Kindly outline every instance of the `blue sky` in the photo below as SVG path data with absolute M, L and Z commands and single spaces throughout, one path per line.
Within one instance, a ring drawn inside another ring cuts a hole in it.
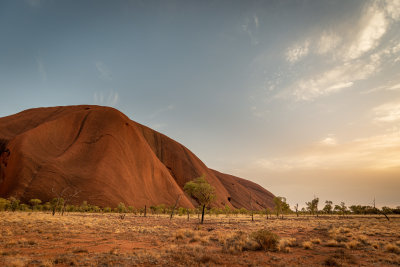
M 369 204 L 375 196 L 379 205 L 400 205 L 397 189 L 400 184 L 400 1 L 120 1 L 86 1 L 22 0 L 0 2 L 0 88 L 3 100 L 0 109 L 0 117 L 34 107 L 85 104 L 114 106 L 136 121 L 156 129 L 187 146 L 210 167 L 255 181 L 278 195 L 286 196 L 290 203 L 302 205 L 314 196 L 339 202 Z

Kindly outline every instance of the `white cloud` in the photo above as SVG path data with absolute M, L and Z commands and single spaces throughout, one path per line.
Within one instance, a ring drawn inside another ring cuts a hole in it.
M 367 79 L 379 72 L 381 67 L 380 55 L 375 54 L 367 58 L 350 62 L 344 63 L 342 65 L 336 66 L 329 70 L 319 73 L 318 72 L 310 77 L 301 79 L 295 82 L 290 88 L 295 96 L 296 100 L 309 101 L 314 100 L 319 97 L 329 95 L 331 94 L 353 86 L 355 82 Z
M 337 141 L 334 135 L 330 134 L 332 135 L 328 135 L 328 137 L 322 139 L 319 143 L 320 144 L 324 146 L 333 146 L 337 145 Z
M 317 53 L 320 54 L 324 54 L 329 52 L 336 48 L 340 43 L 341 42 L 341 38 L 337 35 L 333 33 L 330 33 L 324 32 L 321 36 L 318 42 L 317 49 Z
M 106 80 L 112 80 L 112 75 L 110 70 L 109 69 L 103 62 L 99 61 L 95 63 L 96 68 L 98 71 L 100 75 L 99 77 Z
M 390 17 L 395 20 L 399 20 L 400 18 L 400 0 L 386 0 L 385 3 L 385 10 Z
M 296 41 L 286 49 L 284 56 L 285 61 L 290 64 L 284 64 L 283 77 L 272 77 L 259 81 L 260 87 L 266 88 L 265 80 L 269 80 L 273 86 L 268 87 L 274 89 L 274 93 L 266 89 L 262 91 L 263 99 L 293 99 L 297 101 L 311 101 L 343 91 L 353 87 L 360 91 L 358 81 L 373 79 L 391 64 L 396 64 L 400 59 L 400 41 L 395 29 L 398 25 L 386 15 L 397 11 L 397 2 L 392 5 L 387 2 L 388 7 L 380 4 L 384 2 L 374 2 L 365 7 L 362 17 L 345 21 L 328 29 L 324 29 L 317 35 L 306 36 Z M 399 90 L 395 84 L 391 89 L 383 83 L 372 90 L 366 86 L 363 93 L 369 93 L 381 90 Z M 312 64 L 299 64 L 295 64 L 306 57 L 313 58 Z M 263 54 L 254 61 L 261 65 L 266 60 Z
M 385 16 L 384 12 L 380 10 L 374 6 L 369 9 L 365 18 L 365 24 L 359 34 L 354 43 L 350 47 L 347 53 L 347 59 L 355 59 L 359 57 L 365 53 L 378 46 L 380 40 L 386 32 L 389 24 Z
M 40 59 L 36 59 L 37 63 L 37 66 L 39 74 L 43 82 L 46 82 L 47 80 L 47 73 L 42 60 Z
M 378 69 L 380 65 L 380 61 L 373 61 L 371 60 L 366 62 L 362 61 L 358 62 L 348 63 L 343 65 L 313 76 L 309 78 L 299 80 L 293 85 L 294 89 L 293 94 L 297 100 L 304 100 L 306 101 L 313 100 L 321 96 L 331 94 L 353 86 L 355 81 L 366 79 Z
M 374 120 L 377 122 L 395 122 L 400 121 L 400 101 L 397 102 L 387 103 L 374 108 L 373 111 L 375 118 Z
M 388 88 L 388 90 L 400 90 L 400 83 L 396 84 Z
M 397 44 L 397 45 L 392 48 L 392 53 L 395 53 L 393 54 L 400 52 L 400 43 Z
M 93 96 L 94 98 L 94 102 L 96 105 L 100 105 L 111 106 L 111 107 L 116 106 L 119 100 L 119 96 L 118 92 L 110 91 L 107 96 L 102 92 L 95 92 Z
M 286 56 L 286 60 L 292 64 L 298 61 L 302 58 L 308 55 L 309 51 L 309 46 L 310 42 L 309 41 L 305 41 L 305 42 L 300 44 L 296 44 L 293 46 L 288 48 L 285 55 Z

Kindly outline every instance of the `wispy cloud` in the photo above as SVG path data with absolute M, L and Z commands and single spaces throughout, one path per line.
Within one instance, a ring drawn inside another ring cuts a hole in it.
M 364 18 L 365 22 L 364 26 L 351 46 L 347 53 L 347 57 L 350 59 L 354 59 L 359 57 L 365 53 L 378 46 L 380 40 L 386 32 L 389 24 L 386 17 L 385 18 L 385 13 L 374 5 L 369 10 Z
M 288 48 L 285 55 L 286 56 L 286 60 L 292 64 L 298 61 L 304 57 L 308 55 L 310 42 L 308 40 L 298 44 L 296 44 Z
M 341 40 L 341 39 L 337 34 L 330 32 L 332 33 L 323 32 L 320 38 L 317 43 L 317 48 L 316 50 L 318 54 L 325 54 L 332 51 L 340 44 Z
M 103 62 L 99 61 L 95 63 L 96 69 L 97 69 L 99 73 L 99 77 L 102 79 L 107 80 L 112 80 L 112 75 L 110 70 L 109 69 Z
M 310 77 L 301 79 L 293 84 L 293 94 L 296 98 L 296 100 L 301 100 L 310 101 L 322 96 L 331 94 L 353 86 L 356 81 L 367 79 L 372 74 L 377 71 L 380 66 L 380 61 L 377 59 L 368 59 L 362 61 L 347 63 L 324 72 Z
M 396 101 L 398 102 L 393 102 L 384 104 L 374 108 L 373 110 L 374 116 L 374 121 L 379 122 L 395 122 L 400 121 L 400 101 Z
M 259 20 L 257 15 L 254 15 L 252 19 L 248 18 L 246 20 L 244 24 L 242 24 L 242 31 L 248 35 L 250 39 L 252 45 L 255 46 L 259 44 L 259 41 L 255 33 L 259 27 Z
M 106 94 L 102 92 L 95 92 L 93 96 L 94 100 L 94 102 L 96 105 L 100 105 L 111 106 L 111 107 L 116 106 L 119 100 L 119 96 L 118 92 L 114 92 L 113 90 Z
M 393 85 L 388 88 L 388 90 L 400 90 L 400 83 Z
M 278 171 L 299 170 L 316 169 L 314 170 L 331 169 L 381 169 L 396 168 L 400 167 L 400 157 L 398 157 L 400 150 L 400 129 L 395 128 L 384 134 L 363 138 L 355 139 L 349 142 L 343 144 L 339 144 L 331 137 L 324 138 L 317 146 L 311 145 L 303 151 L 297 153 L 293 153 L 289 156 L 276 158 L 262 158 L 255 160 L 253 167 L 269 170 Z
M 175 105 L 171 104 L 167 106 L 159 109 L 155 111 L 151 114 L 149 116 L 150 119 L 152 119 L 162 114 L 175 109 Z
M 301 41 L 291 46 L 286 50 L 285 59 L 292 65 L 311 54 L 315 57 L 314 60 L 318 62 L 319 57 L 321 64 L 316 64 L 318 67 L 309 66 L 307 72 L 302 69 L 293 69 L 299 74 L 303 72 L 305 73 L 288 85 L 276 96 L 285 98 L 292 97 L 299 101 L 311 101 L 323 96 L 327 96 L 354 86 L 356 82 L 363 80 L 369 79 L 381 72 L 382 68 L 382 62 L 396 62 L 398 57 L 400 62 L 400 48 L 399 41 L 395 35 L 393 40 L 382 42 L 383 38 L 390 29 L 393 23 L 388 14 L 397 19 L 397 14 L 394 7 L 388 5 L 383 7 L 374 3 L 367 7 L 364 16 L 357 22 L 355 27 L 343 34 L 346 38 L 338 37 L 341 35 L 331 30 L 323 30 L 319 37 L 315 37 L 311 36 L 304 41 Z M 396 86 L 391 90 L 396 90 Z
M 254 20 L 254 24 L 257 29 L 259 26 L 259 20 L 257 15 L 255 15 L 253 16 Z
M 38 71 L 42 81 L 45 82 L 47 81 L 47 73 L 42 60 L 37 58 L 36 60 L 37 64 Z
M 335 135 L 331 134 L 328 135 L 328 136 L 322 139 L 319 143 L 320 144 L 326 146 L 333 146 L 337 145 L 337 141 L 335 137 Z

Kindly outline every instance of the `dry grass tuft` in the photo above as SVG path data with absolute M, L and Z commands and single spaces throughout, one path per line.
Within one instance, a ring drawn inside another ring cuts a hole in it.
M 400 254 L 400 249 L 397 245 L 389 243 L 390 244 L 387 244 L 384 248 L 386 252 L 394 253 L 396 254 Z
M 309 240 L 314 244 L 321 244 L 321 240 L 318 238 L 313 239 Z
M 356 240 L 352 240 L 352 241 L 346 243 L 346 248 L 351 249 L 356 249 L 360 247 L 361 243 Z
M 222 243 L 223 247 L 223 251 L 228 252 L 232 254 L 236 254 L 245 250 L 258 250 L 259 245 L 258 247 L 257 243 L 250 239 L 249 240 L 248 236 L 244 233 L 240 231 L 232 235 L 226 237 L 224 241 Z
M 258 248 L 259 250 L 263 249 L 264 250 L 270 250 L 272 251 L 277 250 L 278 247 L 279 237 L 275 234 L 265 229 L 264 229 L 251 233 L 251 237 L 254 241 L 258 243 L 259 247 Z
M 358 241 L 359 241 L 364 245 L 370 245 L 370 243 L 367 236 L 365 235 L 361 235 L 363 234 L 357 236 Z
M 331 259 L 330 263 L 333 264 L 338 264 L 336 265 L 329 265 L 332 266 L 343 266 L 341 265 L 347 266 L 350 264 L 357 264 L 357 262 L 353 255 L 349 254 L 348 255 L 344 249 L 340 249 L 336 251 L 335 252 L 330 258 L 326 259 L 328 260 Z M 325 263 L 327 263 L 326 261 Z
M 302 243 L 302 247 L 307 250 L 310 249 L 312 249 L 313 245 L 313 243 L 309 241 L 306 241 Z
M 29 261 L 25 258 L 8 257 L 4 259 L 5 261 L 6 266 L 21 267 L 26 266 L 28 262 Z
M 280 240 L 278 246 L 278 250 L 284 252 L 288 252 L 290 251 L 289 247 L 293 247 L 298 246 L 298 244 L 296 238 L 285 238 Z
M 325 244 L 325 246 L 330 247 L 343 247 L 346 246 L 342 243 L 335 241 L 337 240 L 332 239 L 330 240 L 328 240 Z

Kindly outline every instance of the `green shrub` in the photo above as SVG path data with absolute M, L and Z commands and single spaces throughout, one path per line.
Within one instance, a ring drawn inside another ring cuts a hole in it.
M 125 204 L 121 202 L 118 204 L 118 205 L 117 209 L 119 213 L 125 213 L 127 209 L 126 208 Z
M 6 199 L 2 198 L 0 198 L 0 211 L 4 211 L 8 209 L 10 206 L 10 201 Z
M 19 206 L 19 210 L 24 211 L 29 211 L 30 210 L 28 205 L 26 204 L 20 204 Z
M 10 208 L 13 212 L 17 210 L 19 208 L 20 200 L 13 197 L 11 197 L 9 198 L 10 204 Z
M 39 199 L 32 199 L 28 202 L 31 204 L 32 208 L 32 210 L 37 210 L 38 205 L 42 203 L 43 202 Z
M 109 207 L 104 207 L 103 210 L 103 212 L 108 213 L 109 213 L 113 210 Z
M 50 211 L 52 208 L 52 204 L 50 202 L 46 202 L 43 206 L 43 210 L 46 211 Z
M 80 206 L 80 210 L 81 212 L 85 212 L 89 211 L 89 206 L 87 202 L 88 201 L 83 201 L 81 205 Z

